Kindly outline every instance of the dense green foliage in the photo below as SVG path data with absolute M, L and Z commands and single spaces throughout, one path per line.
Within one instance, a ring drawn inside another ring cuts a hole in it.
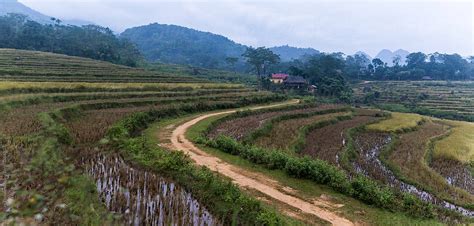
M 252 48 L 254 47 L 248 47 L 244 53 L 241 55 L 246 58 L 247 63 L 253 66 L 253 70 L 257 73 L 258 76 L 266 75 L 267 73 L 267 68 L 271 65 L 276 64 L 280 61 L 280 57 L 274 53 L 269 49 L 264 47 Z
M 245 46 L 236 43 L 223 36 L 217 35 L 207 32 L 203 32 L 183 27 L 172 25 L 154 24 L 138 27 L 128 29 L 121 34 L 121 37 L 128 39 L 137 45 L 140 50 L 147 59 L 152 62 L 157 62 L 189 65 L 207 68 L 225 68 L 230 67 L 225 59 L 228 57 L 239 57 L 245 50 Z M 242 67 L 244 62 L 241 61 L 232 66 Z
M 295 60 L 289 63 L 284 63 L 276 66 L 271 70 L 275 71 L 280 70 L 288 73 L 291 75 L 301 76 L 308 80 L 311 85 L 315 85 L 317 93 L 324 96 L 334 96 L 345 102 L 350 102 L 352 98 L 352 90 L 348 84 L 347 79 L 349 71 L 345 68 L 345 61 L 341 54 L 329 54 L 321 53 L 313 56 L 309 56 L 302 60 Z
M 10 14 L 9 15 L 0 17 L 0 48 L 10 48 L 41 51 L 58 53 L 95 59 L 130 66 L 137 66 L 142 57 L 133 44 L 123 39 L 117 38 L 110 29 L 93 25 L 89 25 L 81 27 L 67 25 L 62 25 L 59 23 L 44 25 L 27 19 L 24 15 Z

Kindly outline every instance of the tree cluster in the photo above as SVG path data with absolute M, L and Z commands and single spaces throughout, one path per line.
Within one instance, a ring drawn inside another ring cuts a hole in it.
M 275 65 L 271 68 L 271 71 L 275 71 L 284 72 L 294 76 L 301 76 L 307 80 L 311 86 L 315 84 L 317 93 L 324 96 L 336 97 L 341 100 L 347 102 L 351 100 L 352 96 L 352 90 L 347 81 L 348 74 L 349 72 L 347 68 L 346 62 L 341 53 L 337 53 L 329 54 L 322 53 L 309 56 L 307 56 L 299 60 L 294 60 L 290 62 L 286 62 Z
M 268 69 L 271 65 L 276 64 L 280 62 L 280 57 L 269 49 L 264 47 L 252 48 L 254 47 L 248 47 L 244 53 L 241 55 L 246 58 L 248 64 L 252 65 L 255 71 L 259 77 L 263 75 L 267 75 Z
M 42 51 L 89 58 L 130 66 L 136 66 L 142 59 L 141 55 L 135 46 L 126 40 L 117 38 L 110 29 L 94 25 L 80 26 L 62 25 L 60 20 L 52 18 L 53 23 L 45 25 L 27 19 L 27 17 L 19 14 L 9 14 L 0 18 L 0 48 L 9 48 Z
M 393 61 L 393 66 L 389 66 L 378 58 L 369 61 L 365 56 L 361 55 L 350 56 L 346 58 L 346 68 L 348 71 L 349 78 L 354 79 L 377 80 L 421 80 L 425 79 L 440 80 L 469 80 L 474 78 L 474 62 L 472 56 L 469 60 L 463 58 L 457 54 L 439 54 L 441 53 L 426 54 L 419 52 L 408 54 L 405 65 L 400 65 L 401 59 L 396 57 Z

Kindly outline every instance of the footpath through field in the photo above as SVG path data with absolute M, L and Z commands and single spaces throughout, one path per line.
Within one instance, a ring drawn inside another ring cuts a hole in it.
M 191 127 L 200 121 L 210 117 L 225 114 L 235 113 L 238 110 L 229 110 L 220 112 L 205 114 L 177 126 L 165 139 L 170 139 L 171 143 L 166 147 L 173 150 L 180 150 L 187 154 L 197 165 L 204 166 L 229 178 L 236 184 L 242 187 L 256 190 L 276 200 L 284 203 L 306 214 L 313 215 L 334 225 L 355 225 L 350 221 L 340 216 L 333 211 L 325 208 L 333 205 L 324 200 L 312 200 L 312 202 L 301 199 L 284 192 L 279 189 L 283 187 L 273 180 L 262 174 L 249 171 L 227 163 L 217 157 L 211 155 L 201 150 L 185 137 L 186 131 Z M 274 107 L 291 103 L 280 104 L 250 108 L 253 110 Z

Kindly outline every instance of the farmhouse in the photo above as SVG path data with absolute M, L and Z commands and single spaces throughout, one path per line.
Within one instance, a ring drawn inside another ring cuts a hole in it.
M 303 77 L 299 76 L 290 76 L 282 82 L 284 83 L 285 88 L 296 89 L 307 89 L 308 87 L 308 83 Z
M 276 74 L 272 74 L 270 79 L 272 82 L 276 84 L 280 84 L 284 82 L 284 80 L 288 78 L 289 76 L 288 74 L 280 73 L 274 73 Z

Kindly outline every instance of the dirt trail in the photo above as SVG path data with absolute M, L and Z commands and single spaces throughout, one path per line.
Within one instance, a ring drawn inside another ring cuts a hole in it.
M 337 208 L 338 204 L 329 204 L 324 200 L 318 200 L 306 201 L 284 192 L 285 188 L 273 180 L 262 174 L 251 172 L 246 170 L 229 164 L 214 156 L 209 155 L 192 144 L 185 136 L 186 131 L 192 126 L 200 121 L 213 116 L 232 113 L 237 110 L 230 110 L 221 112 L 206 114 L 193 119 L 178 126 L 168 135 L 171 142 L 167 147 L 176 150 L 180 150 L 189 155 L 191 159 L 195 161 L 197 165 L 205 166 L 212 170 L 232 179 L 234 183 L 242 187 L 256 190 L 274 199 L 284 203 L 306 214 L 312 215 L 329 222 L 334 225 L 355 225 L 350 221 L 340 216 L 330 209 Z M 251 108 L 252 110 L 278 106 L 283 104 Z

